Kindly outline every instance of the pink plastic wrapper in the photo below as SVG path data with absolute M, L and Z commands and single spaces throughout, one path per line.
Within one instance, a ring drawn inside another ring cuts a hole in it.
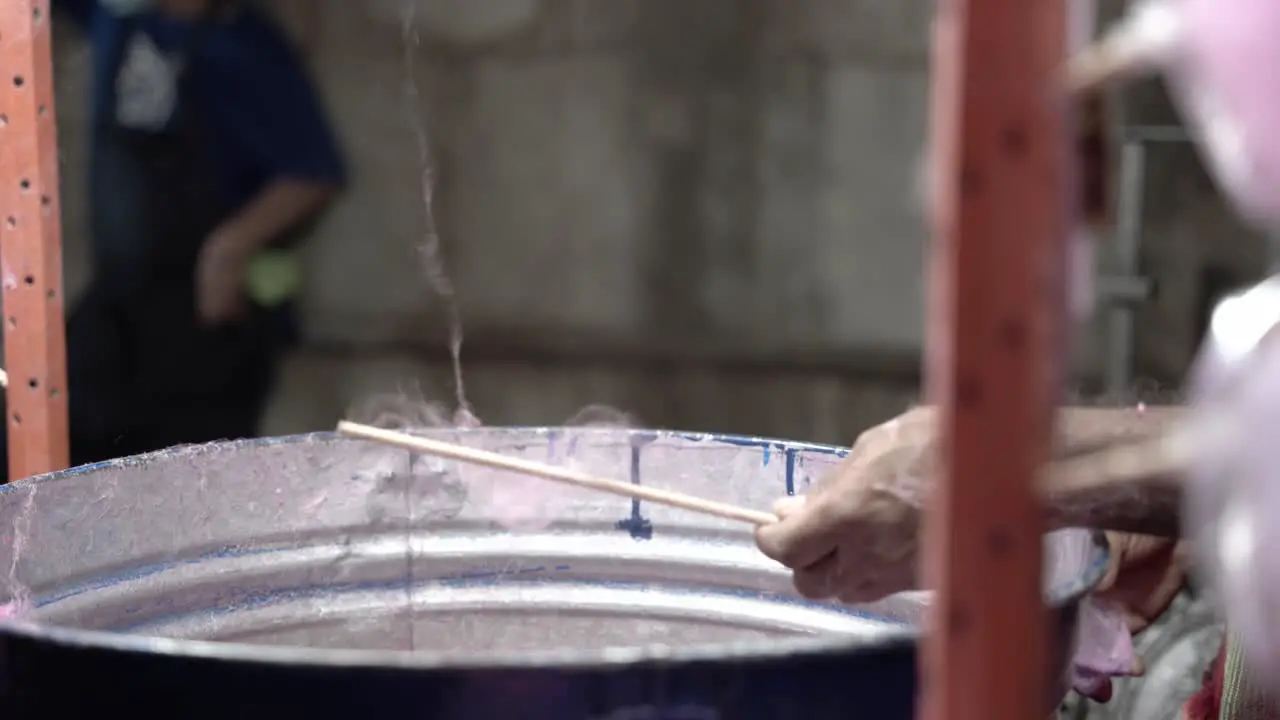
M 1078 692 L 1102 701 L 1109 698 L 1110 678 L 1132 676 L 1140 666 L 1122 607 L 1091 597 L 1087 597 L 1081 602 L 1075 640 L 1075 648 L 1067 679 Z M 1058 542 L 1047 544 L 1048 551 L 1045 556 L 1046 578 L 1052 583 L 1059 583 L 1073 576 L 1095 559 L 1096 546 L 1090 538 L 1082 538 L 1088 542 Z
M 1071 680 L 1073 688 L 1081 694 L 1096 700 L 1106 701 L 1110 695 L 1110 682 L 1111 678 L 1133 676 L 1139 667 L 1138 658 L 1123 612 L 1120 608 L 1090 597 L 1081 604 L 1077 649 L 1073 659 Z

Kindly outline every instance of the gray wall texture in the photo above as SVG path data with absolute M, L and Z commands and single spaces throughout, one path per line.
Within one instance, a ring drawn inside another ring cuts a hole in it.
M 381 392 L 451 398 L 444 308 L 426 280 L 423 175 L 429 168 L 435 179 L 434 214 L 464 322 L 463 368 L 479 416 L 491 423 L 558 423 L 589 402 L 615 405 L 651 425 L 757 433 L 847 443 L 863 428 L 905 408 L 915 396 L 915 362 L 921 346 L 923 227 L 913 188 L 922 146 L 928 90 L 927 24 L 932 4 L 922 0 L 337 0 L 277 1 L 307 53 L 355 167 L 352 191 L 321 225 L 308 248 L 307 326 L 313 344 L 292 357 L 267 426 L 272 433 L 326 427 L 359 399 Z M 1187 148 L 1156 150 L 1149 185 L 1143 263 L 1162 291 L 1139 312 L 1138 372 L 1175 384 L 1195 346 L 1196 305 L 1207 267 L 1244 280 L 1262 271 L 1262 246 L 1229 220 Z M 68 286 L 84 283 L 84 168 L 87 56 L 77 36 L 59 26 L 57 54 Z M 1125 104 L 1129 120 L 1169 120 L 1159 89 L 1139 88 Z M 429 139 L 432 162 L 421 159 L 420 135 Z M 1082 370 L 1091 368 L 1092 339 L 1081 355 Z

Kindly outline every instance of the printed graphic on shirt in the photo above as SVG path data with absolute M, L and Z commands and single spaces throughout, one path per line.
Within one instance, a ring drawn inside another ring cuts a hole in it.
M 126 50 L 116 82 L 116 119 L 121 126 L 132 129 L 156 131 L 164 128 L 174 113 L 177 102 L 177 88 L 178 62 L 164 54 L 145 33 L 136 33 Z

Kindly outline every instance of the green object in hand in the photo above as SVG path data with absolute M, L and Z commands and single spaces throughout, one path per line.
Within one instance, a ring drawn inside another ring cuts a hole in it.
M 295 253 L 289 250 L 273 250 L 262 251 L 253 258 L 249 266 L 246 281 L 248 293 L 251 299 L 265 307 L 274 307 L 294 298 L 300 293 L 302 285 L 302 274 L 299 260 Z

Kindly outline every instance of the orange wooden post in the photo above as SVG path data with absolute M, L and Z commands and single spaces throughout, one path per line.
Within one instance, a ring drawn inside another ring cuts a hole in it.
M 1064 358 L 1066 238 L 1070 195 L 1066 101 L 1054 91 L 1054 81 L 1065 59 L 1066 13 L 1064 1 L 939 0 L 935 28 L 932 146 L 938 193 L 933 204 L 934 242 L 931 261 L 929 391 L 942 408 L 942 460 L 946 469 L 926 522 L 925 583 L 939 590 L 930 638 L 922 660 L 922 716 L 930 720 L 1036 720 L 1046 715 L 1045 656 L 1047 624 L 1041 596 L 1042 511 L 1032 492 L 1032 477 L 1048 456 L 1053 410 L 1060 396 Z
M 10 478 L 16 479 L 67 467 L 69 461 L 58 161 L 54 105 L 50 12 L 48 0 L 3 0 L 0 4 L 0 216 L 0 285 L 3 289 L 4 362 L 11 381 L 7 394 Z

